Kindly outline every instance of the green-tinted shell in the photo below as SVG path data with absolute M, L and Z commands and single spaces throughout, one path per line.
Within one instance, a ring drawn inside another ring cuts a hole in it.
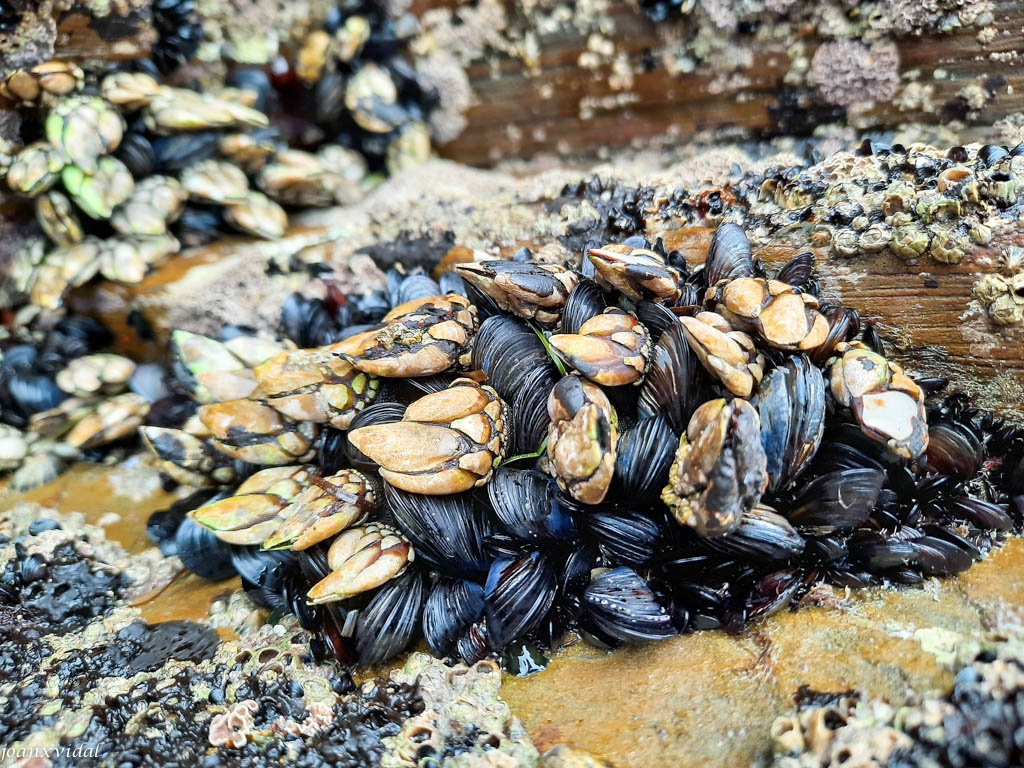
M 45 124 L 46 136 L 50 143 L 61 151 L 84 175 L 97 173 L 99 158 L 113 151 L 120 144 L 125 128 L 124 120 L 116 109 L 100 97 L 90 96 L 80 96 L 66 99 L 60 102 L 47 117 Z
M 30 197 L 35 197 L 52 187 L 66 163 L 64 156 L 47 142 L 39 141 L 26 146 L 14 156 L 6 172 L 6 180 L 9 187 L 15 192 Z
M 62 183 L 77 205 L 89 216 L 94 219 L 109 219 L 115 208 L 129 198 L 134 189 L 134 179 L 125 165 L 113 157 L 102 157 L 96 164 L 95 174 L 87 174 L 77 165 L 67 165 L 61 173 Z

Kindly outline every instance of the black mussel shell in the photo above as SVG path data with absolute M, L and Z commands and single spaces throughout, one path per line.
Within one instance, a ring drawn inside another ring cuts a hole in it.
M 755 562 L 786 560 L 799 556 L 803 551 L 805 543 L 803 538 L 784 517 L 767 507 L 759 505 L 743 514 L 738 526 L 727 535 L 705 539 L 705 545 L 726 555 Z
M 860 315 L 857 311 L 832 302 L 822 302 L 820 311 L 829 323 L 829 331 L 824 342 L 810 353 L 810 359 L 815 365 L 824 366 L 832 356 L 836 345 L 840 342 L 852 339 L 860 332 L 861 324 Z
M 869 138 L 865 138 L 858 147 L 857 154 L 861 156 L 884 155 L 890 154 L 891 150 L 890 145 L 886 142 Z
M 232 547 L 217 538 L 214 533 L 196 523 L 190 518 L 185 518 L 178 527 L 175 537 L 176 553 L 187 569 L 201 578 L 211 581 L 219 581 L 229 578 L 235 574 L 235 568 L 232 559 Z
M 344 634 L 342 630 L 344 620 L 333 611 L 325 611 L 319 628 L 314 633 L 309 642 L 311 654 L 317 663 L 321 663 L 336 660 L 344 664 L 353 664 L 356 659 L 350 632 Z
M 559 648 L 565 639 L 570 629 L 576 626 L 582 610 L 582 592 L 586 582 L 578 588 L 566 593 L 560 591 L 552 607 L 533 630 L 531 636 L 540 647 L 551 650 Z M 589 569 L 586 581 L 589 581 Z
M 294 552 L 286 550 L 274 550 L 264 551 L 256 547 L 232 547 L 231 561 L 236 572 L 240 575 L 243 587 L 251 599 L 259 605 L 270 608 L 281 607 L 284 588 L 283 579 L 284 574 L 297 558 Z
M 204 36 L 202 25 L 190 13 L 186 15 L 181 12 L 176 12 L 164 17 L 157 14 L 154 3 L 154 16 L 155 24 L 160 32 L 159 38 L 150 51 L 150 57 L 161 74 L 171 74 L 193 58 Z M 177 2 L 177 6 L 192 8 L 192 3 Z
M 581 326 L 590 319 L 604 312 L 606 307 L 604 295 L 601 289 L 594 280 L 584 278 L 579 280 L 570 292 L 563 309 L 559 332 L 565 334 L 577 334 Z M 584 259 L 588 264 L 590 259 Z
M 39 351 L 31 345 L 27 344 L 19 344 L 6 349 L 2 358 L 0 358 L 0 371 L 6 372 L 7 371 L 22 370 L 29 371 L 34 368 L 39 357 Z
M 965 424 L 949 421 L 943 421 L 929 426 L 928 435 L 929 440 L 926 455 L 928 469 L 935 472 L 953 476 L 960 480 L 967 480 L 977 474 L 985 457 L 984 449 L 981 441 L 972 429 Z
M 474 504 L 471 492 L 444 496 L 426 496 L 409 493 L 386 485 L 386 497 L 395 523 L 409 539 L 415 549 L 417 561 L 445 573 L 461 576 L 470 576 L 485 573 L 491 565 L 491 559 L 484 543 L 490 531 L 485 511 Z
M 769 493 L 788 487 L 809 464 L 817 451 L 824 433 L 826 410 L 826 397 L 824 379 L 819 369 L 812 365 L 809 359 L 802 355 L 787 359 L 785 363 L 772 370 L 763 380 L 758 390 L 755 404 L 761 423 L 761 441 L 766 454 L 769 479 Z
M 849 554 L 845 536 L 841 535 L 834 536 L 808 537 L 802 557 L 802 562 L 821 565 L 835 562 L 843 559 Z
M 961 546 L 947 537 L 924 535 L 906 527 L 896 536 L 889 537 L 879 532 L 859 530 L 851 536 L 849 542 L 849 560 L 871 572 L 906 580 L 916 572 L 929 576 L 959 573 L 969 568 L 973 561 L 973 546 Z
M 935 395 L 940 393 L 947 388 L 950 382 L 949 379 L 942 377 L 921 377 L 914 380 L 927 395 Z
M 973 542 L 957 533 L 944 525 L 932 524 L 927 524 L 922 527 L 922 533 L 932 538 L 941 540 L 953 545 L 967 554 L 975 561 L 979 561 L 983 554 L 980 548 Z
M 648 331 L 652 342 L 656 343 L 667 328 L 679 322 L 676 314 L 663 304 L 646 300 L 640 302 L 636 305 L 635 312 L 636 317 Z
M 324 475 L 332 475 L 347 465 L 346 448 L 348 444 L 346 433 L 339 430 L 327 427 L 321 433 L 321 442 L 318 452 L 318 458 L 317 463 L 320 470 Z
M 213 489 L 201 489 L 173 503 L 169 508 L 157 511 L 151 514 L 147 521 L 146 530 L 147 538 L 157 544 L 165 556 L 173 556 L 177 554 L 177 548 L 176 535 L 180 526 L 187 516 L 188 512 L 208 502 L 220 493 Z
M 546 436 L 548 423 L 547 406 L 548 395 L 558 378 L 557 370 L 537 335 L 527 324 L 504 315 L 487 318 L 481 325 L 473 350 L 472 368 L 483 370 L 488 377 L 488 382 L 510 406 L 512 442 L 511 453 L 515 455 L 536 451 Z
M 598 565 L 599 555 L 598 550 L 589 544 L 584 543 L 574 548 L 567 556 L 560 570 L 559 587 L 560 594 L 565 595 L 582 592 L 589 582 L 591 571 Z
M 887 475 L 879 469 L 867 468 L 852 468 L 834 471 L 821 476 L 802 487 L 798 495 L 783 511 L 790 522 L 802 531 L 815 536 L 827 535 L 839 530 L 854 528 L 866 521 L 874 508 Z
M 613 508 L 594 510 L 590 507 L 590 511 L 581 513 L 581 522 L 610 563 L 640 566 L 651 560 L 657 553 L 665 535 L 661 526 L 650 517 L 637 511 Z
M 493 299 L 473 284 L 464 281 L 466 298 L 477 308 L 477 317 L 481 324 L 485 321 L 491 318 L 504 316 L 501 309 Z
M 684 314 L 693 314 L 700 310 L 703 301 L 704 291 L 702 287 L 703 270 L 699 270 L 685 282 L 680 285 L 680 293 L 673 307 Z
M 621 244 L 627 247 L 635 249 L 650 249 L 652 246 L 645 236 L 638 234 L 632 235 L 622 240 Z M 661 256 L 664 258 L 663 243 Z
M 661 553 L 655 560 L 656 572 L 671 583 L 680 583 L 700 579 L 711 570 L 727 567 L 718 553 L 709 552 L 698 540 L 695 534 L 689 540 L 689 544 L 684 548 L 675 547 L 669 552 Z
M 321 630 L 325 623 L 325 613 L 329 612 L 329 607 L 318 605 L 312 605 L 308 602 L 307 593 L 315 582 L 310 581 L 298 568 L 285 568 L 282 575 L 280 590 L 280 610 L 284 613 L 288 612 L 293 614 L 302 628 L 310 632 L 315 632 Z
M 962 494 L 962 488 L 959 482 L 953 476 L 929 474 L 919 478 L 908 466 L 890 466 L 887 470 L 887 486 L 895 490 L 901 499 L 913 499 L 919 504 L 932 508 L 944 499 Z
M 312 108 L 312 119 L 317 125 L 330 127 L 338 123 L 342 117 L 345 109 L 345 91 L 346 81 L 344 75 L 336 71 L 324 72 L 313 88 L 309 98 Z
M 920 505 L 912 505 L 908 510 L 908 505 L 903 502 L 903 497 L 893 489 L 888 487 L 883 487 L 879 493 L 876 503 L 869 516 L 870 525 L 868 527 L 896 530 L 903 525 L 915 525 L 920 517 Z
M 775 279 L 792 286 L 802 288 L 811 280 L 814 264 L 814 256 L 812 252 L 806 251 L 795 256 L 788 261 L 780 269 Z
M 855 531 L 846 544 L 850 549 L 849 560 L 853 563 L 860 565 L 872 573 L 877 573 L 902 568 L 913 562 L 917 552 L 912 540 L 919 538 L 918 531 L 903 528 L 904 537 L 900 538 L 889 536 L 880 531 L 861 529 Z
M 164 35 L 175 33 L 181 25 L 194 18 L 195 10 L 195 0 L 154 0 L 152 7 L 153 22 L 156 29 Z
M 702 367 L 687 341 L 681 323 L 676 322 L 665 330 L 652 349 L 650 364 L 640 390 L 637 407 L 638 415 L 642 418 L 663 417 L 676 435 L 681 435 L 685 430 L 694 410 L 706 399 L 701 377 Z
M 753 276 L 755 271 L 751 247 L 743 229 L 737 224 L 729 222 L 718 227 L 713 237 L 704 266 L 703 274 L 708 287 L 716 285 L 721 281 Z
M 1019 494 L 1012 496 L 1009 500 L 1008 507 L 1018 529 L 1024 524 L 1024 494 Z
M 820 446 L 812 466 L 816 473 L 826 473 L 846 469 L 867 468 L 883 470 L 885 466 L 874 457 L 857 446 L 849 444 L 840 440 L 827 440 Z
M 474 582 L 455 578 L 440 578 L 430 591 L 424 607 L 422 623 L 424 637 L 434 654 L 442 658 L 450 654 L 461 637 L 466 634 L 473 623 L 479 621 L 484 612 L 484 591 L 482 586 Z
M 327 345 L 337 340 L 340 329 L 323 301 L 319 299 L 311 299 L 293 293 L 286 298 L 282 305 L 281 323 L 284 333 L 301 348 L 306 348 Z
M 459 275 L 452 271 L 446 271 L 439 277 L 438 284 L 442 295 L 456 294 L 468 299 L 467 285 L 466 281 Z
M 411 301 L 441 295 L 440 285 L 419 269 L 407 275 L 400 272 L 394 268 L 390 268 L 386 275 L 387 294 L 393 307 Z
M 510 414 L 512 441 L 510 455 L 526 454 L 536 452 L 547 436 L 549 421 L 547 406 L 549 395 L 558 380 L 557 372 L 552 366 L 544 365 L 525 375 L 521 386 L 508 401 Z
M 861 337 L 862 342 L 877 354 L 884 356 L 886 355 L 885 343 L 877 329 L 873 324 L 869 324 L 864 327 Z
M 415 635 L 420 619 L 426 594 L 423 575 L 415 570 L 408 570 L 404 575 L 389 582 L 377 590 L 366 607 L 360 612 L 355 631 L 355 639 L 359 662 L 363 666 L 379 663 L 388 660 L 406 648 Z
M 1005 504 L 998 504 L 980 499 L 964 496 L 959 496 L 946 499 L 940 502 L 942 511 L 950 518 L 965 520 L 972 525 L 984 530 L 1008 531 L 1013 529 L 1013 521 Z
M 672 586 L 673 612 L 680 617 L 685 616 L 686 622 L 682 628 L 686 631 L 713 629 L 721 627 L 727 609 L 728 583 L 722 588 L 716 588 L 705 584 L 693 583 L 684 583 Z
M 660 493 L 666 482 L 679 440 L 663 416 L 641 419 L 633 426 L 622 431 L 616 448 L 615 479 L 625 498 L 632 500 L 646 500 Z
M 145 425 L 173 428 L 177 428 L 197 411 L 197 406 L 195 402 L 183 394 L 172 394 L 153 403 L 145 419 Z
M 215 131 L 201 131 L 177 134 L 154 139 L 151 143 L 154 154 L 154 169 L 161 173 L 175 173 L 218 154 L 222 134 Z
M 624 644 L 637 644 L 661 640 L 676 635 L 677 631 L 669 612 L 657 599 L 649 585 L 632 568 L 620 567 L 603 574 L 594 580 L 584 591 L 582 621 L 585 627 L 601 640 L 613 645 Z
M 38 412 L 50 409 L 55 407 L 68 397 L 67 393 L 59 389 L 53 379 L 47 375 L 24 370 L 16 370 L 4 377 L 5 386 L 11 400 L 16 408 L 27 417 Z
M 176 534 L 181 522 L 185 519 L 186 513 L 182 511 L 176 512 L 171 509 L 157 511 L 151 514 L 147 521 L 146 528 L 146 537 L 158 545 L 162 554 L 168 557 L 176 555 Z
M 488 382 L 508 403 L 522 386 L 524 379 L 538 367 L 549 367 L 554 371 L 554 364 L 548 355 L 541 340 L 530 326 L 523 322 L 504 315 L 489 318 L 481 324 L 472 353 L 472 367 L 483 371 L 488 377 Z
M 231 231 L 224 219 L 222 209 L 193 205 L 186 205 L 177 221 L 173 226 L 174 233 L 186 247 L 196 247 L 213 241 L 223 236 Z
M 538 471 L 499 466 L 487 486 L 487 493 L 492 508 L 501 525 L 510 535 L 523 542 L 539 544 L 544 541 L 570 541 L 576 536 L 576 528 L 570 511 L 560 503 L 561 495 L 551 478 Z
M 257 99 L 253 106 L 257 110 L 268 114 L 272 109 L 275 94 L 268 74 L 262 69 L 254 67 L 240 67 L 232 72 L 225 82 L 226 85 L 251 91 L 257 94 Z
M 1019 494 L 1024 493 L 1024 439 L 1018 439 L 1008 448 L 996 475 L 1000 487 L 1012 494 Z
M 329 545 L 324 542 L 296 553 L 296 562 L 301 573 L 311 585 L 325 578 L 332 572 L 327 557 Z
M 784 569 L 767 575 L 757 580 L 746 599 L 746 611 L 748 619 L 764 618 L 777 612 L 790 605 L 807 583 L 806 575 L 798 569 Z
M 66 366 L 67 360 L 65 356 L 56 351 L 51 349 L 43 348 L 39 352 L 34 365 L 35 372 L 44 374 L 53 377 Z
M 456 654 L 467 664 L 472 665 L 486 657 L 490 652 L 490 640 L 486 620 L 482 620 L 472 624 L 467 631 L 460 636 L 456 643 Z
M 387 67 L 398 90 L 400 101 L 413 103 L 422 110 L 429 110 L 435 107 L 440 101 L 440 96 L 436 88 L 430 81 L 423 78 L 414 67 L 400 57 L 396 57 L 387 62 Z M 413 31 L 412 27 L 401 32 L 396 26 L 395 33 L 399 39 L 408 38 Z
M 846 421 L 835 424 L 831 418 L 826 426 L 826 432 L 822 445 L 819 449 L 818 456 L 827 455 L 826 446 L 832 451 L 836 444 L 843 444 L 849 448 L 854 449 L 855 453 L 846 452 L 847 457 L 851 462 L 858 453 L 861 458 L 859 466 L 894 466 L 901 465 L 901 461 L 888 451 L 878 451 L 879 443 L 862 431 L 857 423 Z M 812 467 L 816 471 L 823 471 L 816 460 Z
M 128 169 L 135 180 L 144 178 L 153 172 L 156 164 L 156 157 L 155 152 L 148 138 L 143 134 L 132 131 L 124 135 L 114 154 Z
M 449 388 L 454 381 L 462 376 L 461 374 L 453 372 L 443 372 L 437 374 L 406 379 L 401 383 L 406 383 L 418 391 L 416 397 L 418 397 L 422 394 L 429 394 L 436 393 Z
M 988 144 L 981 147 L 978 152 L 978 159 L 980 167 L 985 167 L 993 165 L 1011 154 L 1005 147 L 997 145 Z
M 386 294 L 383 290 L 375 290 L 365 295 L 349 299 L 349 305 L 357 310 L 362 322 L 369 323 L 379 323 L 390 309 Z
M 491 565 L 485 584 L 485 608 L 489 638 L 492 648 L 499 649 L 528 632 L 541 620 L 551 607 L 557 593 L 557 573 L 550 559 L 539 552 L 532 552 L 515 559 L 498 559 Z

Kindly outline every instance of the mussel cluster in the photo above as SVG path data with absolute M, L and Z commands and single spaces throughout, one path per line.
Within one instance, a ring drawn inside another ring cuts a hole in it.
M 52 247 L 37 239 L 17 253 L 10 274 L 9 301 L 27 296 L 33 305 L 50 311 L 59 307 L 67 291 L 99 275 L 122 283 L 139 283 L 149 271 L 185 246 L 199 244 L 232 231 L 268 238 L 281 237 L 287 225 L 287 213 L 270 195 L 278 196 L 278 189 L 316 176 L 336 178 L 353 165 L 358 171 L 344 184 L 357 184 L 366 167 L 355 154 L 346 167 L 347 152 L 335 146 L 338 162 L 327 172 L 322 157 L 287 149 L 269 127 L 268 115 L 250 106 L 259 98 L 255 89 L 230 89 L 216 95 L 163 85 L 153 73 L 120 71 L 107 74 L 90 87 L 77 65 L 63 64 L 68 71 L 67 91 L 55 94 L 44 87 L 29 88 L 13 75 L 7 79 L 7 93 L 35 99 L 35 106 L 27 109 L 22 136 L 26 145 L 11 153 L 2 172 L 9 190 L 34 204 L 36 218 Z M 40 66 L 28 73 L 38 80 Z M 261 191 L 250 188 L 252 178 Z M 298 164 L 286 165 L 296 155 Z
M 0 349 L 0 472 L 12 472 L 10 488 L 21 492 L 55 479 L 72 459 L 103 460 L 112 449 L 135 447 L 137 429 L 147 418 L 151 424 L 164 417 L 177 421 L 182 407 L 191 404 L 180 388 L 178 394 L 171 393 L 175 383 L 158 364 L 138 363 L 108 350 L 114 342 L 109 330 L 89 317 L 71 315 L 47 320 L 46 326 L 31 332 L 24 329 Z
M 357 310 L 294 298 L 286 305 L 283 325 L 295 341 L 262 346 L 175 333 L 176 375 L 197 403 L 194 414 L 177 426 L 142 427 L 143 438 L 168 474 L 200 490 L 150 521 L 151 536 L 198 575 L 216 580 L 238 572 L 256 602 L 296 616 L 318 654 L 370 665 L 396 655 L 421 635 L 435 654 L 472 661 L 516 643 L 552 649 L 574 631 L 601 647 L 648 642 L 699 629 L 741 629 L 746 623 L 799 603 L 818 583 L 857 586 L 886 582 L 912 583 L 965 570 L 1024 517 L 1024 432 L 972 407 L 962 394 L 935 399 L 947 383 L 933 379 L 915 381 L 886 356 L 883 339 L 852 309 L 819 297 L 810 252 L 797 255 L 772 277 L 758 263 L 740 226 L 725 223 L 716 233 L 704 265 L 692 270 L 678 253 L 638 237 L 592 249 L 574 264 L 547 263 L 522 250 L 514 260 L 460 262 L 437 283 L 425 273 L 392 274 L 382 302 L 352 301 Z
M 410 43 L 419 32 L 419 24 L 413 14 L 389 15 L 386 4 L 372 0 L 343 0 L 328 14 L 321 26 L 307 34 L 291 65 L 275 74 L 281 105 L 289 115 L 303 118 L 299 129 L 306 137 L 332 142 L 362 154 L 372 171 L 396 171 L 422 161 L 430 151 L 430 130 L 426 122 L 441 100 L 437 88 L 417 71 L 414 60 L 407 55 Z
M 18 142 L 0 142 L 0 184 L 33 211 L 44 235 L 19 251 L 2 295 L 11 304 L 25 299 L 48 310 L 58 307 L 69 290 L 99 275 L 118 282 L 137 283 L 154 267 L 185 247 L 204 244 L 234 232 L 267 239 L 281 238 L 288 225 L 287 209 L 346 204 L 359 200 L 373 181 L 370 172 L 393 171 L 421 162 L 429 156 L 431 140 L 426 122 L 439 97 L 406 59 L 407 42 L 417 29 L 412 17 L 393 20 L 381 6 L 371 1 L 336 7 L 321 28 L 310 34 L 290 65 L 282 56 L 279 68 L 233 67 L 220 88 L 176 87 L 163 79 L 193 55 L 201 34 L 192 0 L 155 1 L 155 22 L 162 36 L 151 58 L 88 73 L 73 62 L 51 61 L 5 74 L 0 84 L 0 102 L 18 106 L 22 119 Z

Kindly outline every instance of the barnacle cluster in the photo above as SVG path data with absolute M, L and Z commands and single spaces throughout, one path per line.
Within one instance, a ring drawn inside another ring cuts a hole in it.
M 127 602 L 149 587 L 134 581 L 147 554 L 129 555 L 105 538 L 102 528 L 83 524 L 81 517 L 22 503 L 0 514 L 0 733 L 9 763 L 30 755 L 31 746 L 51 744 L 49 764 L 63 768 L 87 761 L 94 765 L 223 766 L 334 765 L 355 768 L 383 763 L 398 768 L 441 754 L 469 761 L 485 754 L 536 762 L 536 752 L 499 693 L 501 675 L 495 662 L 449 666 L 420 653 L 385 678 L 367 677 L 358 685 L 338 668 L 310 662 L 305 633 L 291 620 L 249 628 L 241 639 L 223 640 L 214 627 L 241 627 L 252 606 L 240 594 L 210 606 L 210 622 L 178 620 L 149 624 Z M 266 565 L 250 558 L 254 576 Z
M 815 247 L 827 247 L 834 256 L 848 257 L 885 251 L 912 263 L 927 258 L 944 265 L 957 265 L 978 246 L 988 245 L 994 236 L 1011 230 L 1019 213 L 1024 173 L 1024 146 L 1009 148 L 993 145 L 956 146 L 944 152 L 924 145 L 890 145 L 866 139 L 857 152 L 839 152 L 808 168 L 770 169 L 762 179 L 750 212 L 763 217 L 769 229 L 800 228 Z
M 1018 638 L 983 652 L 958 671 L 949 696 L 924 699 L 899 709 L 885 702 L 862 699 L 854 693 L 819 696 L 795 715 L 780 716 L 772 725 L 776 768 L 798 768 L 802 766 L 836 766 L 850 763 L 884 765 L 900 768 L 939 765 L 956 767 L 1019 764 L 1024 757 L 1018 734 L 1024 724 L 1024 655 Z
M 440 284 L 423 272 L 391 272 L 383 302 L 352 301 L 340 315 L 323 301 L 292 297 L 283 308 L 282 328 L 314 347 L 298 348 L 287 339 L 262 344 L 232 328 L 221 341 L 176 331 L 174 379 L 194 403 L 176 423 L 141 427 L 144 439 L 165 473 L 200 490 L 153 519 L 150 533 L 198 575 L 216 579 L 238 572 L 254 600 L 291 611 L 311 634 L 313 653 L 369 665 L 393 657 L 421 635 L 435 654 L 475 662 L 514 643 L 555 648 L 574 630 L 600 646 L 647 642 L 702 628 L 739 626 L 795 603 L 818 581 L 849 586 L 888 581 L 911 583 L 964 570 L 1022 520 L 1024 435 L 954 394 L 939 400 L 943 380 L 915 380 L 888 356 L 883 339 L 853 309 L 819 297 L 811 254 L 799 254 L 774 275 L 766 275 L 738 224 L 718 228 L 703 266 L 694 270 L 676 253 L 639 236 L 593 248 L 561 265 L 538 261 L 527 249 L 514 260 L 448 261 Z
M 1001 325 L 1012 325 L 1024 321 L 1024 271 L 1017 271 L 1008 275 L 988 274 L 979 279 L 973 289 L 974 296 L 980 301 L 993 321 Z

